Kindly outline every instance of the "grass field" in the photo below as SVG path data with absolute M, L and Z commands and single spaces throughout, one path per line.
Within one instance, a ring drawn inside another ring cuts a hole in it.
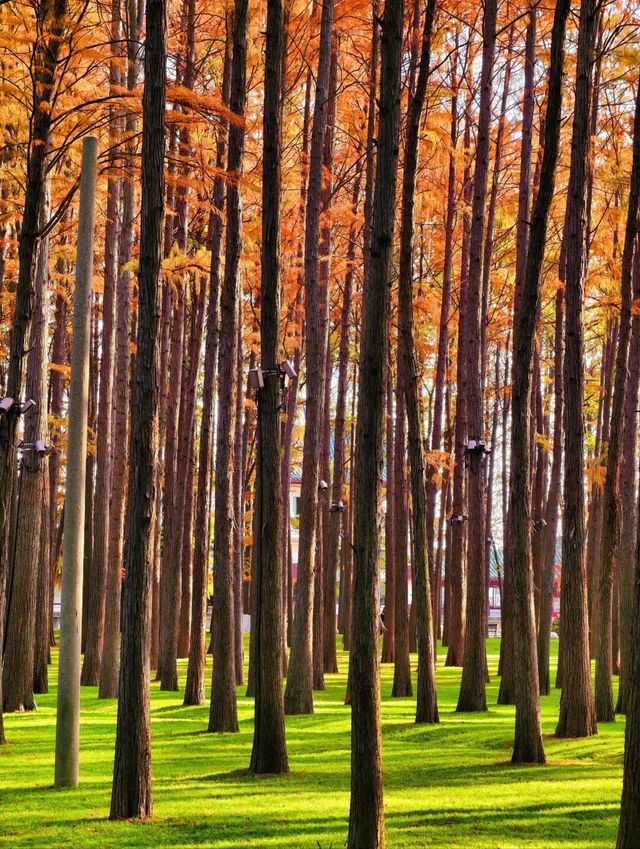
M 343 705 L 347 655 L 340 655 L 341 674 L 327 677 L 327 691 L 316 694 L 316 715 L 286 719 L 291 775 L 255 778 L 245 773 L 251 751 L 253 706 L 239 687 L 240 734 L 224 736 L 205 733 L 209 707 L 182 708 L 182 693 L 160 693 L 158 684 L 152 684 L 152 730 L 155 818 L 145 823 L 108 821 L 116 711 L 115 703 L 98 701 L 96 688 L 83 688 L 81 732 L 81 787 L 75 791 L 52 790 L 55 723 L 55 660 L 50 695 L 39 697 L 37 713 L 6 716 L 7 745 L 0 750 L 0 847 L 106 849 L 113 847 L 175 847 L 337 849 L 345 843 L 349 800 L 349 709 Z M 416 727 L 413 722 L 415 701 L 391 699 L 392 666 L 383 666 L 383 739 L 387 848 L 418 847 L 493 849 L 602 849 L 614 846 L 620 797 L 624 721 L 601 726 L 597 738 L 575 741 L 553 739 L 558 707 L 558 690 L 542 700 L 547 767 L 510 767 L 514 708 L 496 706 L 498 641 L 488 642 L 492 680 L 488 690 L 490 710 L 484 715 L 454 713 L 461 670 L 444 669 L 442 652 L 437 672 L 441 725 Z M 186 665 L 181 662 L 181 685 Z

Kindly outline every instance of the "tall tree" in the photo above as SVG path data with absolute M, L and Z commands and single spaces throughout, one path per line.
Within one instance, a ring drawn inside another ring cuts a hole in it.
M 219 377 L 214 540 L 213 652 L 214 656 L 209 731 L 238 731 L 237 708 L 235 690 L 234 620 L 234 521 L 240 521 L 235 514 L 233 475 L 236 407 L 238 388 L 237 360 L 238 356 L 238 326 L 240 321 L 241 295 L 239 270 L 242 247 L 242 211 L 239 180 L 242 172 L 245 134 L 242 122 L 230 124 L 227 166 L 227 174 L 232 177 L 227 194 L 227 216 L 224 277 L 221 293 L 221 326 L 218 369 Z M 245 104 L 248 0 L 237 0 L 234 8 L 230 108 L 239 118 L 244 115 Z
M 68 440 L 61 603 L 60 640 L 56 721 L 55 787 L 77 787 L 79 776 L 80 680 L 83 564 L 85 543 L 85 509 L 88 411 L 90 370 L 91 318 L 91 284 L 93 268 L 98 139 L 88 136 L 83 140 L 77 249 L 75 279 L 70 381 Z
M 125 172 L 122 189 L 122 216 L 118 248 L 119 271 L 116 295 L 116 338 L 114 388 L 118 402 L 114 410 L 112 427 L 111 498 L 109 513 L 109 532 L 106 586 L 104 639 L 99 685 L 99 698 L 117 698 L 118 692 L 120 657 L 121 603 L 127 490 L 129 451 L 131 298 L 131 273 L 128 267 L 132 255 L 136 214 L 136 176 L 133 138 L 139 128 L 136 112 L 132 110 L 126 115 L 125 124 L 128 139 L 125 145 Z M 127 88 L 130 93 L 137 87 L 140 71 L 139 41 L 143 20 L 143 3 L 139 0 L 128 0 L 125 25 L 127 64 Z
M 625 413 L 622 466 L 620 476 L 620 490 L 622 509 L 620 541 L 617 562 L 621 585 L 620 612 L 620 631 L 621 639 L 619 687 L 616 713 L 626 713 L 629 693 L 631 640 L 623 637 L 632 633 L 633 623 L 634 583 L 635 567 L 635 544 L 637 532 L 638 506 L 636 502 L 637 466 L 638 400 L 640 378 L 640 315 L 634 313 L 632 321 L 632 333 L 629 352 L 629 364 L 628 387 L 625 399 Z M 634 302 L 640 297 L 640 252 L 636 251 L 634 262 Z
M 36 707 L 34 695 L 34 674 L 36 631 L 36 618 L 40 569 L 49 570 L 48 557 L 40 563 L 40 539 L 44 528 L 43 521 L 44 494 L 47 484 L 48 465 L 45 445 L 47 433 L 47 387 L 46 382 L 47 360 L 47 329 L 46 312 L 49 277 L 49 240 L 46 236 L 39 242 L 34 285 L 34 302 L 26 370 L 25 395 L 36 404 L 25 420 L 20 471 L 7 596 L 7 615 L 2 688 L 3 702 L 2 708 L 5 712 L 31 710 Z M 49 203 L 45 200 L 42 212 L 42 225 L 49 217 Z
M 625 743 L 622 797 L 619 826 L 616 849 L 635 849 L 640 839 L 640 565 L 640 538 L 636 541 L 635 568 L 632 611 L 627 690 Z
M 481 328 L 481 288 L 485 211 L 488 179 L 491 115 L 492 80 L 496 41 L 497 0 L 487 0 L 484 6 L 482 31 L 483 42 L 478 130 L 469 241 L 469 271 L 466 318 L 463 332 L 468 335 L 466 365 L 468 376 L 467 414 L 468 430 L 466 457 L 468 472 L 468 591 L 462 680 L 457 707 L 459 711 L 486 711 L 485 677 L 486 673 L 485 633 L 486 577 L 484 556 L 486 531 L 485 526 L 484 464 L 485 454 L 483 415 Z
M 225 182 L 222 175 L 226 153 L 226 137 L 223 131 L 217 142 L 216 163 L 221 172 L 215 178 L 213 201 L 214 208 L 210 214 L 208 239 L 211 251 L 206 327 L 203 394 L 194 531 L 195 545 L 193 559 L 193 601 L 190 647 L 184 705 L 203 704 L 205 699 L 205 635 L 211 529 L 210 522 L 211 469 L 212 463 L 215 408 L 215 388 L 217 369 L 219 326 L 218 314 L 220 302 L 220 264 L 223 235 L 222 215 L 225 199 Z M 224 103 L 229 103 L 231 75 L 232 26 L 228 12 L 222 87 Z
M 164 170 L 167 39 L 167 10 L 165 0 L 147 0 L 143 105 L 140 256 L 138 328 L 132 406 L 131 469 L 129 487 L 127 567 L 124 590 L 122 630 L 122 649 L 114 769 L 110 819 L 145 818 L 152 814 L 150 730 L 150 671 L 149 667 L 151 580 L 150 544 L 154 503 L 156 414 L 158 398 L 159 302 L 164 210 Z
M 596 717 L 598 721 L 606 722 L 615 720 L 612 676 L 613 652 L 612 604 L 613 600 L 613 582 L 615 569 L 620 518 L 620 476 L 621 442 L 624 429 L 625 395 L 627 388 L 628 358 L 632 319 L 633 259 L 637 244 L 640 191 L 640 83 L 637 90 L 633 132 L 633 150 L 626 225 L 621 267 L 621 306 L 608 446 L 605 482 L 603 494 L 603 520 L 598 595 L 599 620 L 596 624 L 596 658 L 595 697 Z
M 279 337 L 281 176 L 282 158 L 282 123 L 281 100 L 284 42 L 282 1 L 268 0 L 265 59 L 263 150 L 261 278 L 261 354 L 266 384 L 258 393 L 257 546 L 254 577 L 255 606 L 254 615 L 256 620 L 254 651 L 255 675 L 255 709 L 253 745 L 249 771 L 256 773 L 287 773 L 288 769 L 281 670 L 282 635 L 283 621 L 281 521 L 282 503 L 280 493 L 280 411 L 281 377 L 277 368 Z
M 58 96 L 59 58 L 69 34 L 69 28 L 67 0 L 55 0 L 55 2 L 38 2 L 35 6 L 35 33 L 33 53 L 29 65 L 32 75 L 33 98 L 26 158 L 26 182 L 22 217 L 19 228 L 18 267 L 14 316 L 11 332 L 5 389 L 7 397 L 14 399 L 14 403 L 6 413 L 0 417 L 0 654 L 4 646 L 5 586 L 8 570 L 10 517 L 16 472 L 15 439 L 20 410 L 19 400 L 23 390 L 23 365 L 32 309 L 33 284 L 46 180 L 47 158 L 55 102 Z M 0 743 L 4 742 L 4 729 L 0 710 Z M 0 682 L 0 704 L 3 702 Z
M 345 418 L 348 382 L 349 352 L 356 240 L 355 219 L 350 228 L 347 255 L 348 264 L 344 282 L 341 310 L 337 397 L 335 414 L 333 471 L 331 501 L 327 539 L 325 587 L 324 634 L 324 672 L 334 673 L 338 671 L 336 645 L 336 578 L 340 552 L 340 536 L 344 514 L 343 490 L 345 481 L 346 451 L 346 423 Z M 356 178 L 353 191 L 352 204 L 354 220 L 358 210 L 362 173 L 361 168 Z M 388 468 L 387 472 L 388 476 L 392 473 Z
M 115 368 L 116 300 L 118 273 L 118 237 L 122 180 L 116 170 L 117 163 L 115 153 L 111 153 L 112 172 L 109 176 L 107 188 L 107 217 L 105 227 L 104 291 L 102 301 L 102 330 L 97 427 L 95 504 L 94 513 L 93 578 L 88 589 L 87 629 L 81 683 L 96 686 L 99 681 L 103 650 L 105 615 L 105 594 L 108 568 L 109 514 L 111 490 L 113 394 Z M 121 85 L 120 72 L 121 35 L 120 0 L 113 0 L 111 7 L 111 33 L 110 88 L 113 96 Z M 114 151 L 118 142 L 119 123 L 114 105 L 110 115 L 110 149 Z
M 433 548 L 429 548 L 427 527 L 425 462 L 423 447 L 423 427 L 420 416 L 418 374 L 414 335 L 413 296 L 413 246 L 415 187 L 418 164 L 418 140 L 430 69 L 431 41 L 437 0 L 429 0 L 426 10 L 417 81 L 414 93 L 410 97 L 407 120 L 402 192 L 400 243 L 399 292 L 399 320 L 402 381 L 406 404 L 411 478 L 413 532 L 412 536 L 413 598 L 416 608 L 418 660 L 418 679 L 416 722 L 439 722 L 434 667 L 435 657 L 431 598 L 430 575 L 433 571 L 429 558 L 433 558 Z
M 587 163 L 589 156 L 589 111 L 592 89 L 592 76 L 597 4 L 594 0 L 581 0 L 578 39 L 575 95 L 566 219 L 565 248 L 565 327 L 566 331 L 564 377 L 564 496 L 560 633 L 563 671 L 560 713 L 556 732 L 559 737 L 588 736 L 596 732 L 596 718 L 592 693 L 589 654 L 583 487 L 584 461 L 584 424 L 583 411 L 584 391 L 583 292 L 587 263 L 587 213 L 586 209 Z
M 296 597 L 289 664 L 285 694 L 285 708 L 288 715 L 313 713 L 313 690 L 312 648 L 314 585 L 318 507 L 319 463 L 321 443 L 326 339 L 326 326 L 322 320 L 322 296 L 319 275 L 319 245 L 325 135 L 330 88 L 334 0 L 322 0 L 319 56 L 312 127 L 305 227 L 304 267 L 305 271 L 306 396 L 300 517 L 300 532 Z
M 513 367 L 511 453 L 511 485 L 509 509 L 511 533 L 510 553 L 513 594 L 513 656 L 516 690 L 516 720 L 513 762 L 545 763 L 541 730 L 535 620 L 533 601 L 533 574 L 531 556 L 530 436 L 532 367 L 534 352 L 536 321 L 539 314 L 541 278 L 549 215 L 554 191 L 561 123 L 565 30 L 571 0 L 562 0 L 556 6 L 552 35 L 545 123 L 544 149 L 539 188 L 532 211 L 519 308 L 515 317 L 513 339 Z
M 382 466 L 385 401 L 385 370 L 387 355 L 390 296 L 389 276 L 392 256 L 397 175 L 404 4 L 403 0 L 387 0 L 381 25 L 382 47 L 380 87 L 378 147 L 369 274 L 364 283 L 363 301 L 354 503 L 354 566 L 352 639 L 350 672 L 352 700 L 351 767 L 351 792 L 348 849 L 384 849 L 384 826 L 381 747 L 379 662 L 377 647 L 379 622 L 378 571 L 379 543 L 377 517 Z

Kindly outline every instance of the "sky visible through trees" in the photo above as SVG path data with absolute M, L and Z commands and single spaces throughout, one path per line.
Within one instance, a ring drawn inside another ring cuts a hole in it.
M 312 732 L 319 693 L 343 680 L 343 709 L 350 720 L 350 805 L 340 833 L 350 849 L 404 845 L 385 816 L 383 683 L 390 673 L 392 700 L 411 699 L 416 729 L 429 728 L 428 747 L 453 719 L 513 706 L 512 765 L 548 765 L 544 702 L 559 690 L 554 738 L 584 741 L 617 721 L 625 727 L 617 849 L 640 847 L 640 554 L 638 452 L 640 356 L 640 18 L 634 4 L 618 0 L 556 0 L 548 5 L 497 0 L 224 0 L 0 0 L 0 773 L 18 713 L 33 718 L 56 662 L 55 785 L 82 784 L 82 695 L 94 688 L 99 700 L 117 700 L 110 820 L 154 817 L 152 693 L 176 694 L 186 711 L 203 706 L 222 750 L 243 734 L 243 698 L 251 699 L 253 743 L 244 767 L 256 776 L 296 774 L 286 739 L 296 721 Z M 457 675 L 454 710 L 442 710 L 443 676 Z M 497 671 L 486 641 L 499 636 Z

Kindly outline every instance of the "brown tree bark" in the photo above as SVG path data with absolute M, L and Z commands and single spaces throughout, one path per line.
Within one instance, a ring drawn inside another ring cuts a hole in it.
M 399 322 L 401 363 L 399 365 L 407 412 L 409 453 L 411 477 L 412 525 L 413 602 L 416 606 L 416 621 L 418 660 L 418 676 L 416 722 L 423 723 L 439 722 L 434 670 L 435 660 L 430 578 L 434 571 L 432 565 L 433 547 L 428 544 L 426 502 L 426 477 L 414 332 L 412 279 L 415 182 L 418 165 L 418 146 L 420 126 L 428 82 L 432 32 L 437 0 L 429 0 L 426 10 L 417 81 L 414 93 L 410 100 L 407 119 L 402 191 L 399 280 Z
M 346 449 L 346 406 L 348 382 L 349 352 L 356 243 L 356 226 L 353 222 L 350 228 L 347 252 L 347 264 L 342 298 L 339 353 L 338 358 L 338 379 L 334 428 L 334 448 L 332 489 L 327 543 L 325 587 L 324 648 L 324 670 L 328 673 L 338 673 L 336 643 L 337 624 L 336 619 L 336 578 L 340 555 L 340 537 L 345 515 L 343 492 L 345 483 Z M 355 218 L 358 210 L 362 173 L 360 168 L 355 180 L 352 201 L 352 210 Z M 388 466 L 387 476 L 391 473 Z
M 381 63 L 378 146 L 369 275 L 364 281 L 362 322 L 354 504 L 354 566 L 352 640 L 350 671 L 352 702 L 351 769 L 351 792 L 348 849 L 383 849 L 385 845 L 382 780 L 378 636 L 379 625 L 378 572 L 378 506 L 382 468 L 385 400 L 384 378 L 387 355 L 390 296 L 389 274 L 393 250 L 400 114 L 400 89 L 404 0 L 387 0 L 381 25 Z
M 219 331 L 218 314 L 220 299 L 220 263 L 223 234 L 223 214 L 225 199 L 225 182 L 222 175 L 226 154 L 226 134 L 222 132 L 217 142 L 216 161 L 219 172 L 214 185 L 213 209 L 210 215 L 208 239 L 211 255 L 206 325 L 206 333 L 200 446 L 194 527 L 193 584 L 190 648 L 184 702 L 185 706 L 203 704 L 205 700 L 205 670 L 206 648 L 205 638 L 208 585 L 210 535 L 211 472 L 213 453 L 213 436 Z M 232 43 L 232 31 L 230 16 L 228 16 L 223 69 L 222 95 L 224 103 L 228 104 L 230 95 Z
M 634 560 L 638 518 L 638 506 L 636 497 L 638 408 L 638 398 L 640 378 L 640 316 L 633 314 L 628 363 L 629 370 L 627 391 L 625 398 L 625 412 L 622 463 L 620 473 L 620 492 L 622 508 L 620 542 L 618 552 L 618 570 L 621 582 L 620 603 L 620 673 L 616 713 L 626 714 L 628 705 L 629 694 L 631 651 L 631 641 L 627 636 L 632 633 L 635 565 Z M 640 252 L 636 251 L 634 262 L 634 300 L 640 299 Z
M 107 187 L 107 203 L 105 231 L 104 290 L 102 301 L 102 334 L 99 379 L 100 383 L 97 425 L 96 476 L 94 515 L 93 579 L 88 588 L 87 624 L 84 658 L 80 684 L 94 686 L 98 684 L 101 669 L 105 619 L 105 598 L 107 574 L 111 483 L 113 389 L 115 368 L 116 297 L 118 274 L 118 243 L 121 185 L 121 179 L 114 173 L 109 176 Z M 120 0 L 112 0 L 111 17 L 111 36 L 110 89 L 113 93 L 120 85 Z M 110 124 L 109 147 L 114 150 L 118 141 L 118 126 L 116 110 L 113 106 L 110 112 Z M 112 168 L 116 164 L 112 155 Z
M 385 524 L 384 528 L 385 536 L 384 548 L 385 554 L 385 592 L 383 614 L 382 613 L 384 629 L 382 640 L 381 663 L 393 663 L 395 656 L 395 588 L 396 584 L 395 567 L 395 545 L 394 534 L 395 530 L 394 513 L 395 492 L 394 479 L 395 470 L 394 457 L 394 419 L 393 396 L 393 372 L 390 360 L 387 365 L 386 384 L 386 411 L 385 432 L 386 454 L 385 466 L 386 470 L 386 499 Z
M 640 84 L 637 91 L 633 131 L 633 152 L 626 226 L 621 268 L 621 305 L 608 445 L 606 473 L 603 496 L 603 520 L 598 592 L 599 596 L 596 649 L 595 697 L 596 719 L 606 723 L 615 720 L 612 673 L 613 654 L 612 623 L 613 582 L 619 541 L 620 517 L 620 466 L 627 385 L 628 356 L 631 331 L 633 282 L 633 260 L 638 231 L 638 210 L 640 198 Z
M 603 527 L 603 488 L 600 478 L 595 475 L 590 488 L 590 496 L 588 500 L 586 551 L 587 585 L 588 600 L 590 657 L 594 659 L 596 651 L 597 623 L 599 619 L 599 595 L 598 590 L 600 567 L 600 555 Z M 606 322 L 602 348 L 602 355 L 600 371 L 600 390 L 595 445 L 592 458 L 594 469 L 606 468 L 605 453 L 609 438 L 612 379 L 618 329 L 618 322 L 617 317 Z
M 545 508 L 544 518 L 546 525 L 542 532 L 543 540 L 543 570 L 537 646 L 539 682 L 541 695 L 548 695 L 550 691 L 550 636 L 553 612 L 553 594 L 555 578 L 558 519 L 558 513 L 560 505 L 563 431 L 563 331 L 564 315 L 563 308 L 564 296 L 562 287 L 558 287 L 555 298 L 554 364 L 553 369 L 554 393 L 554 407 L 553 456 L 548 497 Z
M 636 545 L 632 624 L 632 631 L 630 635 L 630 655 L 627 714 L 624 757 L 623 784 L 619 828 L 616 845 L 616 849 L 634 849 L 639 845 L 640 835 L 640 659 L 640 546 Z
M 219 375 L 214 535 L 213 662 L 212 692 L 208 731 L 239 731 L 235 686 L 233 557 L 235 509 L 233 493 L 233 473 L 236 403 L 238 389 L 237 360 L 241 297 L 239 267 L 242 245 L 242 212 L 239 179 L 242 172 L 245 134 L 243 125 L 230 125 L 227 171 L 234 179 L 227 189 L 227 220 L 225 254 L 225 267 L 221 297 L 221 326 L 218 369 Z M 239 116 L 245 115 L 248 1 L 238 0 L 234 7 L 232 68 L 231 73 L 230 109 Z
M 115 396 L 118 400 L 113 421 L 112 491 L 109 518 L 109 531 L 104 640 L 98 698 L 117 698 L 119 684 L 122 580 L 125 546 L 125 518 L 127 499 L 129 456 L 130 335 L 131 331 L 131 276 L 125 265 L 131 260 L 134 237 L 136 194 L 132 144 L 126 146 L 126 170 L 123 184 L 122 221 L 118 251 L 120 270 L 117 290 L 116 325 Z M 126 21 L 127 59 L 127 87 L 130 92 L 136 87 L 140 71 L 138 54 L 140 33 L 142 28 L 142 4 L 135 0 L 129 0 Z M 133 111 L 126 119 L 126 132 L 132 136 L 137 131 L 137 119 Z
M 53 585 L 50 555 L 50 534 L 49 527 L 50 517 L 48 467 L 48 461 L 45 476 L 45 483 L 42 490 L 41 524 L 38 559 L 38 569 L 36 607 L 36 614 L 33 680 L 33 693 L 38 694 L 48 694 L 48 664 L 50 660 L 50 635 L 52 624 L 52 608 L 51 597 Z
M 56 0 L 52 3 L 39 3 L 35 9 L 35 28 L 34 51 L 31 64 L 34 94 L 27 152 L 24 205 L 20 228 L 15 308 L 9 348 L 9 361 L 6 376 L 6 394 L 16 401 L 6 415 L 0 416 L 0 647 L 4 645 L 5 589 L 10 551 L 9 540 L 10 514 L 16 476 L 15 438 L 20 409 L 17 401 L 22 395 L 25 346 L 31 320 L 33 285 L 46 178 L 46 163 L 59 68 L 58 60 L 67 38 L 67 0 Z M 4 726 L 0 709 L 0 743 L 4 742 Z M 3 701 L 0 683 L 0 704 Z
M 399 376 L 398 375 L 396 389 L 395 436 L 394 457 L 394 526 L 395 610 L 395 649 L 392 697 L 412 696 L 409 637 L 409 612 L 408 589 L 409 568 L 408 561 L 408 515 L 406 465 L 406 421 L 405 400 Z
M 434 387 L 433 425 L 431 437 L 431 451 L 436 452 L 441 451 L 443 433 L 442 424 L 449 350 L 449 316 L 451 305 L 451 283 L 453 262 L 454 234 L 457 202 L 456 193 L 456 160 L 455 153 L 458 135 L 458 111 L 457 46 L 458 39 L 456 34 L 456 49 L 451 59 L 451 95 L 450 150 L 449 156 L 443 275 L 436 368 Z M 435 505 L 438 486 L 437 481 L 437 465 L 429 464 L 427 481 L 426 504 L 428 541 L 432 553 L 434 549 L 435 529 Z M 440 569 L 437 560 L 433 584 L 434 590 L 432 607 L 434 611 L 436 643 L 438 634 Z M 444 483 L 441 492 L 441 522 L 444 515 Z
M 185 319 L 186 311 L 186 281 L 182 280 L 173 291 L 173 314 L 171 335 L 170 378 L 165 440 L 165 475 L 162 512 L 163 518 L 162 563 L 160 578 L 160 640 L 157 675 L 162 690 L 178 691 L 177 658 L 177 643 L 181 589 L 181 564 L 178 556 L 180 531 L 178 503 L 183 484 L 177 484 L 179 471 L 177 462 L 182 382 Z
M 39 440 L 43 446 L 47 435 L 47 399 L 46 395 L 47 335 L 46 309 L 49 279 L 49 239 L 45 237 L 39 241 L 33 287 L 34 293 L 25 384 L 25 397 L 34 400 L 36 405 L 25 418 L 16 517 L 7 595 L 7 611 L 2 688 L 3 702 L 2 709 L 6 712 L 35 710 L 33 678 L 35 656 L 37 600 L 38 596 L 40 540 L 43 528 L 43 497 L 47 484 L 47 456 L 35 445 Z M 49 215 L 48 189 L 45 187 L 45 198 L 40 221 L 45 223 Z M 48 561 L 42 564 L 42 569 L 48 569 Z
M 150 669 L 149 665 L 151 586 L 150 542 L 153 518 L 158 387 L 160 280 L 164 207 L 164 174 L 167 32 L 166 6 L 163 0 L 148 0 L 146 7 L 146 26 L 142 134 L 141 218 L 138 327 L 132 405 L 132 426 L 130 492 L 127 521 L 127 566 L 124 590 L 122 629 L 122 650 L 114 767 L 110 819 L 146 818 L 152 814 L 150 727 Z
M 467 605 L 462 679 L 457 707 L 457 711 L 483 711 L 487 709 L 485 685 L 486 681 L 485 622 L 486 577 L 484 564 L 485 536 L 484 451 L 480 441 L 484 439 L 483 416 L 483 398 L 481 372 L 481 290 L 482 254 L 489 161 L 492 79 L 496 40 L 497 3 L 493 0 L 487 0 L 483 14 L 483 43 L 479 117 L 469 243 L 469 274 L 464 332 L 467 336 L 466 366 L 468 373 L 467 417 L 468 437 L 466 455 L 468 470 L 468 581 L 470 589 L 467 598 Z
M 532 369 L 534 353 L 536 323 L 540 306 L 541 277 L 548 221 L 554 189 L 561 123 L 565 30 L 570 7 L 570 0 L 561 0 L 556 7 L 553 26 L 545 123 L 544 148 L 539 189 L 533 205 L 519 306 L 514 324 L 513 343 L 511 459 L 511 490 L 509 507 L 511 538 L 510 552 L 513 589 L 513 655 L 516 695 L 516 723 L 512 763 L 545 763 L 541 729 L 533 589 L 533 572 L 531 550 L 530 434 Z
M 318 510 L 319 465 L 326 343 L 323 334 L 321 310 L 321 288 L 319 278 L 319 246 L 324 141 L 329 97 L 334 7 L 333 0 L 323 0 L 322 6 L 319 56 L 311 140 L 309 178 L 306 211 L 304 265 L 305 270 L 306 396 L 297 584 L 290 656 L 285 695 L 285 709 L 288 715 L 313 713 L 313 648 L 313 606 L 316 545 L 316 521 Z
M 320 477 L 324 482 L 319 498 L 316 534 L 316 565 L 314 595 L 313 650 L 313 689 L 324 690 L 324 624 L 326 573 L 326 558 L 330 504 L 331 444 L 331 381 L 333 369 L 333 353 L 331 349 L 329 323 L 331 260 L 332 248 L 332 211 L 333 173 L 339 38 L 334 32 L 332 39 L 328 94 L 323 150 L 319 260 L 319 280 L 321 296 L 320 329 L 324 363 L 322 412 L 321 417 L 322 437 L 319 470 Z
M 577 60 L 575 100 L 567 206 L 565 315 L 564 416 L 565 447 L 564 466 L 563 567 L 561 597 L 561 646 L 563 666 L 563 686 L 556 734 L 561 737 L 591 736 L 597 730 L 591 683 L 588 637 L 587 584 L 585 552 L 583 477 L 584 471 L 584 429 L 583 412 L 584 378 L 582 312 L 583 290 L 587 261 L 586 202 L 586 172 L 589 148 L 589 109 L 592 85 L 592 72 L 595 31 L 596 3 L 591 0 L 581 0 Z
M 449 582 L 448 649 L 445 666 L 462 666 L 464 642 L 466 595 L 467 591 L 465 545 L 466 531 L 464 457 L 464 447 L 467 429 L 466 395 L 468 383 L 466 361 L 467 336 L 465 329 L 468 294 L 469 222 L 468 210 L 471 203 L 472 182 L 469 152 L 471 141 L 471 115 L 467 107 L 464 131 L 464 148 L 467 153 L 463 178 L 463 197 L 465 208 L 463 219 L 463 240 L 461 262 L 461 275 L 458 296 L 458 332 L 456 374 L 456 405 L 454 431 L 454 443 L 455 461 L 453 473 L 451 529 L 450 577 Z
M 266 379 L 264 388 L 258 393 L 258 485 L 256 505 L 256 555 L 254 576 L 254 624 L 255 712 L 253 745 L 249 769 L 255 773 L 288 773 L 288 762 L 285 734 L 281 652 L 283 644 L 282 551 L 280 536 L 282 506 L 280 480 L 280 375 L 276 368 L 279 340 L 279 313 L 280 229 L 282 129 L 281 97 L 284 47 L 282 0 L 268 0 L 267 11 L 264 94 L 261 279 L 261 357 Z

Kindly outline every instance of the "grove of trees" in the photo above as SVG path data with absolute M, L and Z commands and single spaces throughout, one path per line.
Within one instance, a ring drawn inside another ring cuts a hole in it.
M 512 763 L 545 764 L 539 699 L 555 686 L 561 690 L 556 737 L 581 738 L 626 714 L 626 738 L 618 849 L 640 847 L 640 560 L 638 454 L 640 363 L 640 17 L 635 5 L 618 0 L 556 0 L 551 4 L 456 0 L 110 0 L 0 0 L 0 743 L 5 744 L 3 714 L 35 710 L 47 680 L 61 592 L 56 785 L 78 783 L 79 687 L 97 686 L 100 699 L 118 699 L 111 819 L 147 818 L 153 813 L 150 683 L 178 692 L 178 660 L 188 661 L 184 706 L 209 704 L 208 732 L 238 733 L 238 687 L 255 700 L 254 739 L 246 764 L 254 774 L 289 772 L 284 715 L 314 714 L 314 695 L 338 669 L 338 646 L 350 653 L 345 709 L 351 712 L 351 796 L 348 849 L 383 849 L 384 828 L 380 663 L 394 664 L 393 697 L 412 696 L 411 652 L 417 652 L 416 724 L 440 723 L 435 677 L 438 643 L 447 648 L 446 666 L 461 667 L 458 713 L 486 712 L 489 608 L 500 606 L 500 703 L 516 706 Z M 559 633 L 558 680 L 550 680 L 550 642 Z

